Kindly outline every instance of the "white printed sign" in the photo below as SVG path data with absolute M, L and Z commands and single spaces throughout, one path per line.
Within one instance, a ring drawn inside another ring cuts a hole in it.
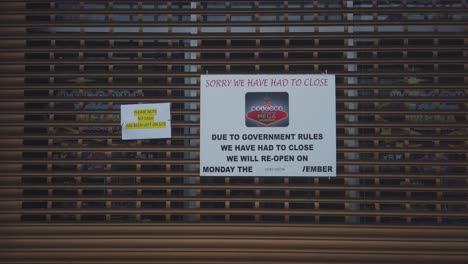
M 167 138 L 171 138 L 170 103 L 160 103 L 158 104 L 144 104 L 122 105 L 121 110 L 122 140 L 136 139 L 144 139 Z
M 201 75 L 201 113 L 200 176 L 336 176 L 336 132 L 335 75 Z

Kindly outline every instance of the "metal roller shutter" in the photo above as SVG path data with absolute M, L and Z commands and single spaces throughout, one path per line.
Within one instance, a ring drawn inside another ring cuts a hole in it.
M 1 1 L 0 6 L 0 127 L 0 209 L 1 262 L 10 263 L 383 263 L 466 263 L 468 248 L 467 234 L 468 212 L 467 43 L 468 5 L 467 0 L 341 1 L 51 1 Z M 207 72 L 229 74 L 331 73 L 336 75 L 338 178 L 258 177 L 199 177 L 199 75 Z M 120 130 L 120 105 L 141 102 L 172 102 L 172 139 L 122 141 Z

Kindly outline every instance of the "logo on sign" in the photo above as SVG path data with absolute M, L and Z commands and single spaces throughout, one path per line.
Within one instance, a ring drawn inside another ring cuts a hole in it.
M 251 92 L 246 94 L 245 98 L 246 104 L 245 110 L 246 112 L 246 127 L 287 127 L 289 124 L 289 97 L 287 92 Z

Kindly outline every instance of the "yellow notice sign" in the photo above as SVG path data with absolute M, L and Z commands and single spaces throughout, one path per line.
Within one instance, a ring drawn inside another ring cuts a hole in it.
M 126 129 L 145 129 L 162 128 L 166 128 L 166 121 L 161 121 L 157 122 L 156 123 L 155 118 L 157 114 L 157 109 L 137 109 L 133 111 L 134 116 L 136 116 L 138 120 L 137 122 L 130 123 L 126 123 L 125 126 Z
M 139 139 L 162 138 L 171 138 L 170 109 L 170 103 L 163 103 L 161 104 L 147 104 L 121 105 L 122 139 Z

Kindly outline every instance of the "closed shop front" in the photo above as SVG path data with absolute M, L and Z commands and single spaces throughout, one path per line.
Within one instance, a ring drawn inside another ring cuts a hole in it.
M 397 1 L 364 0 L 264 1 L 40 1 L 7 1 L 0 2 L 0 211 L 0 262 L 5 263 L 466 263 L 468 258 L 468 96 L 468 4 L 467 0 Z M 336 77 L 336 177 L 200 176 L 200 76 L 205 74 L 242 75 L 328 74 Z M 122 140 L 120 106 L 139 103 L 171 103 L 171 138 Z

